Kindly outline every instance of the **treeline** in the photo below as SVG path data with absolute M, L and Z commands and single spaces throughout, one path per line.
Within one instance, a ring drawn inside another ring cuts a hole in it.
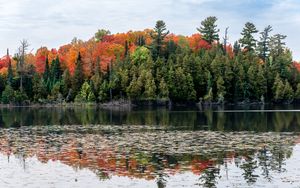
M 153 29 L 134 37 L 124 37 L 123 46 L 117 45 L 117 48 L 108 47 L 114 58 L 109 58 L 102 48 L 98 48 L 90 53 L 97 52 L 98 56 L 89 59 L 87 49 L 82 56 L 81 48 L 72 51 L 71 47 L 66 49 L 77 55 L 72 69 L 67 62 L 71 59 L 62 57 L 66 50 L 60 49 L 55 56 L 50 58 L 48 53 L 42 61 L 43 68 L 39 67 L 42 58 L 36 58 L 34 63 L 30 63 L 30 54 L 25 54 L 28 47 L 27 41 L 22 41 L 19 51 L 12 59 L 7 54 L 7 71 L 1 74 L 0 81 L 1 103 L 22 103 L 26 102 L 53 103 L 61 102 L 100 103 L 118 99 L 141 100 L 152 100 L 182 102 L 224 103 L 249 102 L 265 102 L 288 103 L 300 100 L 300 79 L 298 67 L 298 63 L 293 62 L 291 51 L 284 45 L 286 36 L 279 34 L 271 35 L 272 27 L 268 26 L 260 33 L 253 23 L 246 23 L 241 33 L 241 38 L 234 43 L 233 47 L 228 43 L 227 28 L 222 41 L 220 40 L 216 17 L 209 17 L 202 21 L 198 30 L 200 34 L 189 37 L 178 36 L 169 33 L 163 20 L 158 21 Z M 119 41 L 106 30 L 99 30 L 92 39 L 87 42 L 75 40 L 70 45 L 88 46 L 86 44 L 94 44 L 101 47 L 106 45 L 110 41 Z M 260 35 L 259 39 L 254 38 L 258 31 Z

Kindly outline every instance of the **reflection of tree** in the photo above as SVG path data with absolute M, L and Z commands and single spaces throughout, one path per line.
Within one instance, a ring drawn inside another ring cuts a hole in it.
M 154 168 L 157 175 L 156 181 L 157 185 L 158 188 L 162 188 L 166 187 L 167 180 L 165 179 L 169 176 L 164 172 L 164 166 L 163 161 L 165 157 L 161 154 L 153 154 L 152 157 L 151 162 Z
M 109 179 L 111 178 L 109 174 L 110 173 L 105 172 L 100 169 L 96 170 L 95 174 L 96 174 L 100 181 L 110 180 Z
M 204 170 L 202 174 L 200 176 L 199 181 L 201 182 L 198 184 L 204 187 L 216 187 L 217 183 L 217 179 L 220 178 L 220 169 L 217 167 L 212 166 Z
M 199 184 L 206 187 L 216 187 L 220 173 L 220 166 L 226 164 L 227 158 L 236 162 L 236 166 L 243 170 L 243 177 L 250 185 L 255 183 L 258 177 L 254 172 L 262 173 L 262 177 L 270 181 L 272 180 L 271 174 L 275 172 L 284 172 L 284 161 L 291 156 L 292 148 L 290 145 L 295 136 L 291 135 L 267 134 L 263 133 L 257 137 L 247 133 L 240 134 L 236 133 L 226 133 L 216 134 L 215 132 L 203 131 L 198 131 L 204 133 L 199 135 L 192 131 L 184 131 L 182 135 L 180 131 L 163 131 L 155 133 L 151 129 L 151 134 L 155 139 L 148 139 L 147 133 L 138 133 L 142 130 L 133 130 L 127 134 L 127 127 L 125 132 L 120 131 L 114 132 L 118 126 L 106 126 L 111 130 L 103 129 L 93 129 L 97 126 L 55 126 L 39 127 L 33 127 L 14 129 L 0 129 L 0 152 L 8 155 L 11 153 L 25 160 L 29 157 L 37 156 L 38 160 L 45 162 L 49 160 L 58 160 L 65 164 L 73 167 L 77 169 L 86 168 L 94 172 L 101 180 L 105 180 L 115 175 L 133 178 L 141 178 L 156 181 L 158 187 L 166 187 L 169 175 L 174 173 L 188 171 L 200 176 Z M 259 140 L 268 137 L 272 144 L 268 144 L 268 148 L 259 151 L 260 145 L 254 149 L 249 149 L 238 146 L 237 147 L 241 149 L 232 149 L 230 145 L 216 142 L 219 140 L 224 141 L 237 136 L 239 142 L 254 147 L 255 143 L 268 142 Z M 190 149 L 198 141 L 207 141 L 201 150 L 196 150 L 198 154 L 192 153 L 194 149 L 176 153 L 171 150 L 157 151 L 167 146 L 174 147 L 175 141 L 179 143 L 181 138 L 184 143 L 183 148 Z M 161 142 L 160 133 L 167 142 Z M 208 135 L 203 139 L 198 139 L 202 135 Z M 135 135 L 136 140 L 132 138 L 132 134 Z M 151 146 L 147 144 L 152 140 Z M 147 150 L 142 149 L 147 145 Z M 174 134 L 179 135 L 177 139 Z M 142 147 L 135 147 L 139 145 Z
M 257 163 L 257 161 L 251 156 L 247 156 L 240 167 L 240 168 L 244 170 L 243 174 L 244 178 L 247 182 L 247 183 L 251 185 L 252 184 L 254 184 L 259 176 L 255 174 L 254 173 L 255 169 L 257 169 L 258 168 Z
M 270 173 L 271 169 L 271 165 L 272 159 L 270 154 L 271 153 L 267 151 L 265 147 L 264 148 L 262 151 L 258 152 L 257 156 L 258 160 L 258 163 L 261 168 L 262 172 L 261 173 L 264 178 L 270 182 L 272 181 L 272 177 Z
M 271 150 L 270 151 L 272 154 L 272 158 L 271 167 L 273 171 L 278 171 L 276 172 L 280 173 L 285 171 L 284 167 L 283 169 L 284 161 L 287 157 L 290 157 L 291 149 L 287 148 L 284 148 L 280 146 L 276 146 L 278 147 L 275 147 Z

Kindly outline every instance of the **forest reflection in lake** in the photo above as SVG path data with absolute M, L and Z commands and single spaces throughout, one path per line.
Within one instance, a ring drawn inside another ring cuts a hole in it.
M 167 127 L 168 129 L 185 130 L 200 130 L 223 131 L 249 131 L 266 132 L 270 131 L 277 132 L 300 132 L 300 114 L 297 106 L 282 106 L 278 107 L 268 106 L 255 106 L 253 107 L 222 107 L 201 109 L 196 107 L 194 108 L 175 108 L 171 109 L 163 108 L 117 109 L 104 109 L 93 107 L 79 107 L 69 108 L 65 107 L 45 108 L 4 108 L 0 109 L 0 127 L 15 127 L 37 125 L 85 125 L 92 124 L 115 125 L 152 125 L 162 127 Z
M 261 107 L 233 109 L 229 107 L 201 109 L 197 108 L 176 108 L 171 110 L 163 108 L 107 110 L 93 107 L 79 108 L 1 108 L 0 113 L 0 187 L 56 187 L 204 187 L 221 187 L 286 186 L 296 186 L 300 184 L 300 138 L 299 134 L 300 122 L 300 113 L 293 107 L 286 106 L 279 109 L 266 107 L 262 111 Z

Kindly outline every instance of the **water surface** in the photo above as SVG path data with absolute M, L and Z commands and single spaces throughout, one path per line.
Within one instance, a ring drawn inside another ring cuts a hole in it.
M 300 137 L 298 133 L 300 126 L 300 114 L 296 106 L 282 106 L 280 107 L 264 107 L 234 108 L 230 107 L 206 109 L 194 108 L 183 108 L 167 109 L 163 108 L 147 109 L 122 109 L 106 110 L 92 107 L 82 108 L 8 108 L 0 110 L 0 187 L 258 187 L 296 187 L 300 185 Z

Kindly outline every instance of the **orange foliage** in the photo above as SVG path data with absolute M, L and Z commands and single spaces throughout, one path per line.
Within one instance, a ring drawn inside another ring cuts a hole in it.
M 45 65 L 46 59 L 49 53 L 48 49 L 45 47 L 41 47 L 41 48 L 37 50 L 35 57 L 36 60 L 35 65 L 36 71 L 39 73 L 43 73 L 45 70 Z
M 136 43 L 142 36 L 146 45 L 150 45 L 152 43 L 152 39 L 150 33 L 154 31 L 151 29 L 146 29 L 142 31 L 129 31 L 126 33 L 120 33 L 104 36 L 102 41 L 96 42 L 93 38 L 87 41 L 75 40 L 69 44 L 61 46 L 58 50 L 54 49 L 49 50 L 45 47 L 39 48 L 35 54 L 28 54 L 26 58 L 27 64 L 33 65 L 38 73 L 43 74 L 45 67 L 45 61 L 48 56 L 49 66 L 55 58 L 59 57 L 62 69 L 69 69 L 70 73 L 73 74 L 75 70 L 76 61 L 79 53 L 81 53 L 84 75 L 89 78 L 98 60 L 102 70 L 106 70 L 110 62 L 114 62 L 118 58 L 123 59 L 124 57 L 125 44 L 127 40 L 130 54 L 136 50 Z M 202 35 L 198 33 L 190 36 L 184 36 L 172 34 L 167 35 L 165 39 L 166 42 L 172 40 L 178 45 L 184 48 L 189 47 L 196 53 L 199 49 L 210 49 L 212 46 L 202 39 Z M 0 73 L 3 74 L 7 72 L 8 60 L 6 56 L 0 59 Z M 226 48 L 230 57 L 233 57 L 232 45 L 228 45 Z M 13 68 L 15 69 L 15 62 L 12 61 Z M 296 65 L 297 69 L 300 70 L 299 66 Z

